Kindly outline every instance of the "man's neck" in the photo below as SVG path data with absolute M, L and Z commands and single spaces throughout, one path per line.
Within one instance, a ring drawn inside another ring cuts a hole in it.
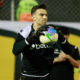
M 39 26 L 41 25 L 36 24 L 33 24 L 33 29 L 36 30 L 41 27 Z

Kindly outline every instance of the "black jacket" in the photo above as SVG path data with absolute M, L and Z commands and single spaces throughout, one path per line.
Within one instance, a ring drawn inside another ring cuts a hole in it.
M 51 68 L 54 57 L 58 56 L 61 49 L 60 44 L 59 46 L 59 42 L 58 42 L 54 45 L 50 44 L 52 45 L 49 44 L 45 45 L 47 44 L 42 44 L 38 41 L 40 40 L 35 39 L 34 38 L 32 43 L 34 44 L 28 45 L 26 44 L 25 39 L 27 39 L 32 33 L 33 35 L 34 30 L 32 26 L 29 26 L 25 27 L 22 31 L 21 29 L 20 34 L 19 32 L 13 47 L 13 51 L 14 55 L 18 55 L 18 54 L 22 53 L 23 57 L 22 62 L 22 73 L 28 74 L 32 75 L 30 74 L 40 75 L 44 75 L 48 73 L 49 73 L 49 72 Z M 69 46 L 68 42 L 65 42 L 67 43 L 63 45 L 62 48 Z M 66 52 L 65 49 L 64 51 Z M 55 54 L 57 55 L 54 55 Z

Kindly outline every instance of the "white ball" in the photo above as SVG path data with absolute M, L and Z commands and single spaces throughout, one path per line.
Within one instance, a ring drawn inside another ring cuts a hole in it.
M 47 31 L 45 31 L 41 32 L 45 34 L 44 35 L 40 35 L 39 40 L 40 38 L 40 42 L 44 44 L 47 43 L 51 42 L 56 43 L 58 39 L 58 34 L 56 30 L 52 27 L 48 27 Z

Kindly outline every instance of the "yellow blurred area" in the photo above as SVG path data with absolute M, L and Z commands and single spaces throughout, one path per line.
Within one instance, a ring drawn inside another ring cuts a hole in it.
M 79 49 L 80 52 L 80 36 L 75 35 L 71 34 L 70 33 L 69 41 L 71 44 L 76 45 Z
M 14 80 L 14 68 L 15 64 L 14 66 L 15 58 L 12 52 L 13 42 L 14 44 L 14 39 L 10 37 L 2 36 L 0 36 L 0 80 Z
M 76 45 L 79 49 L 79 53 L 80 51 L 80 36 L 75 35 L 71 34 L 70 35 L 69 42 L 74 45 Z M 75 68 L 74 69 L 74 80 L 80 80 L 79 76 L 80 78 L 80 70 Z

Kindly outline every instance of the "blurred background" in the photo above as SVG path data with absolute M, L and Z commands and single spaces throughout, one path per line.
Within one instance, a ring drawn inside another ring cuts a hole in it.
M 19 55 L 16 57 L 13 55 L 12 50 L 15 39 L 17 34 L 20 30 L 21 29 L 27 25 L 32 23 L 32 18 L 30 12 L 31 12 L 31 8 L 35 5 L 45 3 L 47 6 L 48 10 L 48 14 L 49 18 L 48 19 L 48 23 L 51 23 L 57 25 L 61 27 L 67 27 L 69 28 L 71 33 L 70 36 L 69 41 L 74 45 L 78 46 L 80 52 L 80 0 L 0 0 L 0 80 L 20 80 L 20 70 L 21 60 L 20 62 L 21 56 Z M 74 67 L 74 73 L 75 71 L 74 76 L 75 80 L 80 80 L 80 67 L 79 69 L 75 69 Z
M 49 14 L 49 21 L 64 21 L 75 22 L 79 22 L 80 20 L 80 0 L 75 0 L 77 1 L 73 0 L 37 0 L 35 1 L 39 4 L 44 3 L 47 5 Z M 20 1 L 28 2 L 28 0 L 1 0 L 0 1 L 2 1 L 2 4 L 0 4 L 1 5 L 0 8 L 0 20 L 16 20 L 16 16 L 17 8 L 21 7 L 18 5 L 20 5 Z M 25 6 L 26 4 L 25 2 L 25 4 L 23 3 Z

